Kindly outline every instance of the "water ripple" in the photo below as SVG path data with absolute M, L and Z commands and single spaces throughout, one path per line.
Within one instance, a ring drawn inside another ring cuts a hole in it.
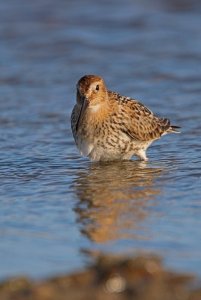
M 165 263 L 174 268 L 196 272 L 201 276 L 200 259 L 201 198 L 200 113 L 201 41 L 200 36 L 201 20 L 200 16 L 201 8 L 199 1 L 151 1 L 144 0 L 138 3 L 127 0 L 123 2 L 119 0 L 97 1 L 87 0 L 83 6 L 82 1 L 44 0 L 30 2 L 23 0 L 1 1 L 0 8 L 0 93 L 1 101 L 0 132 L 1 139 L 0 148 L 0 251 L 1 263 L 0 278 L 22 273 L 37 277 L 48 276 L 82 267 L 86 263 L 85 250 L 93 250 L 119 252 L 153 251 L 165 257 Z M 173 123 L 182 127 L 182 134 L 167 136 L 153 145 L 148 152 L 150 161 L 146 164 L 135 161 L 99 164 L 90 162 L 85 158 L 81 158 L 75 147 L 70 128 L 70 115 L 75 97 L 75 82 L 86 73 L 96 73 L 104 76 L 109 88 L 141 100 L 157 113 L 170 118 Z

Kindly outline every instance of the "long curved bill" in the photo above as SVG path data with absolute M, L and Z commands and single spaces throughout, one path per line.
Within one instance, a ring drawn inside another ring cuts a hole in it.
M 80 111 L 78 119 L 76 126 L 76 131 L 80 130 L 79 129 L 82 124 L 83 119 L 85 114 L 86 108 L 87 110 L 88 104 L 89 104 L 87 99 L 85 99 L 87 98 L 83 99 L 83 101 Z

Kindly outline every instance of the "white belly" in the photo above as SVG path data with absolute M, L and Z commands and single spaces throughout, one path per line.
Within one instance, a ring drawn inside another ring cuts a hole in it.
M 93 149 L 94 149 L 94 145 L 93 144 L 86 141 L 87 140 L 78 139 L 77 144 L 79 150 L 81 155 L 84 156 L 89 156 Z

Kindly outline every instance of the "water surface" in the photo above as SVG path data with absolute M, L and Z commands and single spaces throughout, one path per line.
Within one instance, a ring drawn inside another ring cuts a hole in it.
M 1 1 L 0 2 L 0 138 L 0 278 L 20 274 L 25 274 L 37 278 L 80 269 L 90 261 L 90 251 L 135 254 L 139 252 L 157 253 L 163 257 L 166 265 L 177 270 L 191 271 L 201 275 L 201 157 L 200 153 L 201 141 L 200 113 L 201 109 L 201 88 L 200 84 L 201 72 L 201 24 L 200 5 L 195 0 L 188 5 L 179 1 L 157 1 L 151 8 L 148 1 L 142 1 L 141 6 L 135 1 L 84 1 L 58 1 L 48 0 L 29 2 L 22 0 Z M 125 95 L 139 99 L 159 115 L 169 117 L 173 123 L 182 127 L 182 135 L 170 135 L 157 142 L 148 150 L 149 162 L 145 164 L 135 161 L 100 164 L 90 162 L 85 158 L 81 158 L 75 147 L 70 128 L 70 115 L 75 99 L 75 84 L 80 77 L 87 73 L 98 74 L 104 77 L 109 88 Z

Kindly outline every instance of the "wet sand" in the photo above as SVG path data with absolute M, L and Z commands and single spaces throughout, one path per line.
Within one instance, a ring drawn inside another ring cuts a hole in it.
M 196 279 L 191 275 L 172 272 L 164 269 L 159 257 L 151 257 L 141 256 L 133 258 L 112 256 L 99 256 L 96 260 L 95 264 L 87 268 L 83 271 L 67 275 L 60 276 L 39 282 L 35 282 L 23 277 L 18 277 L 7 280 L 0 284 L 0 300 L 48 300 L 62 300 L 66 299 L 75 300 L 105 299 L 112 300 L 114 299 L 123 300 L 131 299 L 144 300 L 195 300 L 201 299 L 201 288 L 195 288 Z

